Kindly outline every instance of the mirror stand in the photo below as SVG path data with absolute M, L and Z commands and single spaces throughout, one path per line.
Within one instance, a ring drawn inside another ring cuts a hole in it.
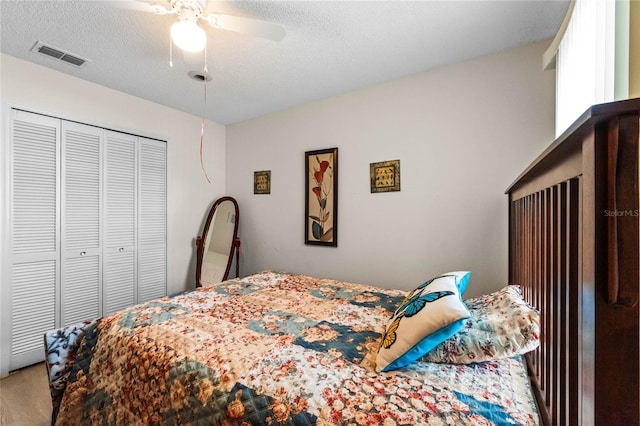
M 240 277 L 239 270 L 239 259 L 242 251 L 240 238 L 236 237 L 234 241 L 234 249 L 233 249 L 235 253 L 235 277 L 238 278 Z
M 202 235 L 196 238 L 197 255 L 196 274 L 196 287 L 212 285 L 227 280 L 233 260 L 234 254 L 236 259 L 236 276 L 239 276 L 239 261 L 241 246 L 238 236 L 239 211 L 237 202 L 233 197 L 224 196 L 215 201 L 208 214 L 204 227 Z

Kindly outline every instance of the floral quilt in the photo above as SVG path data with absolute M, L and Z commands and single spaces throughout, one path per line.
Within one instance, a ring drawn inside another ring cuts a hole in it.
M 305 276 L 271 272 L 264 272 L 243 279 L 230 281 L 135 306 L 85 325 L 80 336 L 74 339 L 73 365 L 55 370 L 63 371 L 66 382 L 55 421 L 59 424 L 260 425 L 492 425 L 538 425 L 538 417 L 522 360 L 519 356 L 488 362 L 458 365 L 417 362 L 397 371 L 375 373 L 375 359 L 385 325 L 397 305 L 405 296 L 404 292 Z

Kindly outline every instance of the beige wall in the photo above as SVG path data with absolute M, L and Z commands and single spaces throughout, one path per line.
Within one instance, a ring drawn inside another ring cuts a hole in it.
M 548 45 L 546 41 L 327 99 L 227 127 L 227 192 L 238 199 L 240 210 L 240 229 L 244 252 L 241 262 L 241 274 L 248 274 L 269 268 L 409 290 L 436 274 L 453 270 L 472 270 L 472 277 L 466 297 L 498 289 L 507 283 L 507 197 L 502 193 L 524 168 L 553 140 L 554 118 L 554 73 L 542 71 L 542 54 Z M 339 175 L 338 248 L 304 246 L 304 151 L 339 147 Z M 401 192 L 370 194 L 369 163 L 396 159 L 401 161 Z M 271 170 L 271 195 L 253 195 L 253 171 Z
M 213 184 L 206 184 L 198 165 L 199 118 L 5 55 L 0 56 L 2 71 L 3 130 L 6 126 L 6 105 L 17 105 L 78 120 L 168 140 L 170 164 L 170 262 L 169 293 L 192 287 L 195 258 L 192 240 L 200 231 L 205 212 L 213 200 L 224 193 L 236 196 L 240 204 L 240 224 L 244 255 L 241 262 L 243 275 L 266 269 L 276 269 L 408 289 L 435 274 L 456 269 L 473 270 L 468 296 L 499 288 L 506 283 L 507 218 L 505 189 L 531 160 L 553 139 L 554 74 L 542 71 L 539 59 L 549 42 L 542 42 L 305 105 L 228 127 L 207 122 L 206 162 Z M 336 249 L 303 245 L 304 216 L 303 151 L 339 146 L 339 245 Z M 401 159 L 402 192 L 371 195 L 369 187 L 369 162 Z M 253 171 L 272 170 L 272 195 L 253 195 Z
M 225 126 L 208 121 L 206 125 L 205 159 L 207 171 L 213 183 L 207 184 L 200 168 L 199 147 L 201 124 L 201 118 L 79 79 L 2 53 L 0 57 L 1 76 L 2 122 L 2 143 L 6 144 L 8 112 L 9 106 L 16 106 L 65 118 L 161 139 L 168 141 L 169 172 L 169 196 L 168 205 L 170 241 L 168 254 L 169 266 L 168 293 L 175 293 L 195 286 L 195 262 L 194 237 L 199 234 L 205 216 L 214 199 L 225 193 Z M 0 220 L 6 203 L 3 197 L 3 207 L 0 211 Z

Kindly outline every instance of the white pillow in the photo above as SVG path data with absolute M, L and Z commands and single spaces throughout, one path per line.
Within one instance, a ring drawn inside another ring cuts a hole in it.
M 429 362 L 459 364 L 488 361 L 521 355 L 537 348 L 540 342 L 540 320 L 538 311 L 525 301 L 520 287 L 515 285 L 508 285 L 499 291 L 476 298 L 467 299 L 465 303 L 473 316 L 464 321 L 462 329 L 425 355 L 421 360 Z

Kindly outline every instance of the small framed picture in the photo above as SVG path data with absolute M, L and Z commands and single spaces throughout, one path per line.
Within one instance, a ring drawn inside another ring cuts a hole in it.
M 254 171 L 254 194 L 270 194 L 270 186 L 271 170 L 265 171 Z
M 387 192 L 400 191 L 400 160 L 387 161 L 374 163 L 370 163 L 370 177 L 371 193 Z

